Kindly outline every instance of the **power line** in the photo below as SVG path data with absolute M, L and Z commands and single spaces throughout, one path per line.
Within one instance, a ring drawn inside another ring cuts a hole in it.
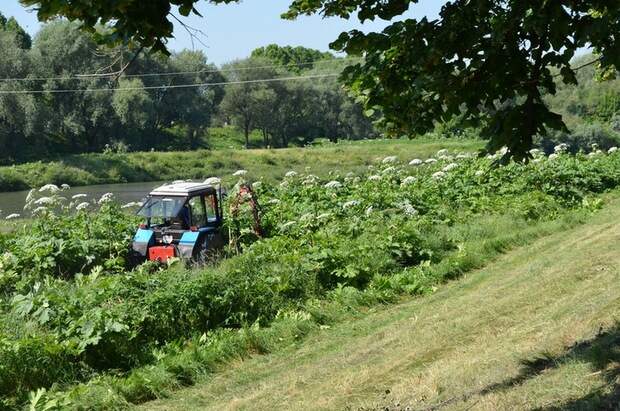
M 172 85 L 147 86 L 141 87 L 102 88 L 92 89 L 62 89 L 40 90 L 0 90 L 0 95 L 19 94 L 36 94 L 59 93 L 84 93 L 97 92 L 120 91 L 145 90 L 186 88 L 201 87 L 222 86 L 240 84 L 249 84 L 267 82 L 292 81 L 297 80 L 316 79 L 321 78 L 338 77 L 340 73 L 329 73 L 322 74 L 303 76 L 262 79 L 236 81 L 232 81 L 205 83 L 199 83 Z
M 281 64 L 277 65 L 270 65 L 247 67 L 242 67 L 231 69 L 213 69 L 190 71 L 184 71 L 153 73 L 131 74 L 123 74 L 123 77 L 137 78 L 146 77 L 170 76 L 196 74 L 209 73 L 221 73 L 241 71 L 248 71 L 260 69 L 276 68 L 299 67 L 324 64 L 328 63 L 354 61 L 363 59 L 360 57 L 347 57 L 349 58 L 326 60 L 321 60 L 313 62 Z M 101 78 L 112 78 L 120 73 L 118 72 L 110 73 L 75 74 L 66 76 L 55 77 L 5 78 L 0 79 L 0 82 L 19 81 L 46 81 L 69 80 L 87 80 Z
M 600 57 L 593 60 L 576 67 L 572 68 L 573 71 L 578 71 L 582 69 L 590 66 L 601 61 L 602 59 L 602 57 Z M 558 73 L 552 76 L 553 78 L 558 77 L 563 74 L 562 73 Z

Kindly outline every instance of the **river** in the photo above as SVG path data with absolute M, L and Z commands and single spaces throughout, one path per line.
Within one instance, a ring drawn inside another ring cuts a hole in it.
M 162 184 L 162 182 L 142 182 L 140 183 L 107 184 L 75 187 L 63 192 L 62 195 L 69 198 L 76 194 L 86 194 L 89 196 L 83 200 L 97 199 L 104 194 L 110 192 L 114 194 L 116 200 L 122 204 L 143 199 L 152 189 Z M 25 203 L 25 199 L 29 190 L 17 192 L 6 192 L 0 193 L 0 204 L 1 216 L 5 216 L 15 213 L 23 213 L 23 208 Z

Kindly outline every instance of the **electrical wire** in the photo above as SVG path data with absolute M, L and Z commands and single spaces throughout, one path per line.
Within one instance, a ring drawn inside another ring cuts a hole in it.
M 120 91 L 145 90 L 168 89 L 221 86 L 231 85 L 250 84 L 268 82 L 290 81 L 299 80 L 313 79 L 337 77 L 341 74 L 338 73 L 321 74 L 302 76 L 248 80 L 205 83 L 198 83 L 171 85 L 148 86 L 138 87 L 105 88 L 87 89 L 62 89 L 40 90 L 0 90 L 0 95 L 35 94 L 45 94 L 49 93 L 53 94 L 64 93 L 84 93 L 97 92 Z
M 362 59 L 361 57 L 348 57 L 348 58 L 328 60 L 321 60 L 313 62 L 299 63 L 292 63 L 284 65 L 269 65 L 249 67 L 243 67 L 227 69 L 211 69 L 191 71 L 182 71 L 154 73 L 130 74 L 123 74 L 123 77 L 133 78 L 167 76 L 187 75 L 192 74 L 215 73 L 221 73 L 273 68 L 301 67 L 315 65 L 338 62 L 358 61 Z M 87 80 L 101 78 L 112 78 L 123 73 L 115 72 L 110 73 L 76 74 L 58 77 L 5 78 L 1 78 L 0 82 L 19 81 L 47 81 L 70 80 Z

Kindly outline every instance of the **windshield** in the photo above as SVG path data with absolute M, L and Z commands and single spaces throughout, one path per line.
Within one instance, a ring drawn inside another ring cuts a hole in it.
M 177 217 L 182 207 L 185 203 L 187 199 L 184 197 L 172 197 L 154 196 L 148 198 L 142 208 L 138 211 L 137 215 L 144 217 L 148 219 L 155 218 L 159 218 L 168 219 Z

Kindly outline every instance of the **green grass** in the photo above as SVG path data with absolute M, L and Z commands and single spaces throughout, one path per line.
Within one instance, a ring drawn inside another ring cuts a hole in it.
M 239 169 L 247 169 L 254 175 L 260 175 L 267 181 L 278 181 L 288 170 L 305 171 L 307 167 L 311 172 L 324 178 L 330 170 L 337 169 L 344 173 L 358 171 L 372 163 L 375 158 L 390 155 L 397 155 L 405 159 L 430 156 L 443 147 L 455 151 L 475 151 L 483 146 L 482 141 L 464 140 L 440 140 L 418 139 L 414 140 L 378 140 L 340 143 L 306 148 L 238 150 L 233 149 L 168 152 L 139 152 L 124 154 L 85 154 L 69 156 L 61 161 L 24 163 L 17 165 L 0 167 L 0 191 L 14 191 L 41 186 L 48 183 L 61 184 L 65 183 L 75 186 L 95 184 L 189 179 L 201 179 L 211 176 L 226 177 L 224 182 L 234 182 L 231 173 Z
M 482 269 L 475 271 L 427 296 L 406 300 L 396 305 L 365 310 L 359 307 L 340 316 L 338 322 L 328 327 L 313 328 L 302 342 L 297 338 L 272 336 L 271 345 L 262 343 L 271 354 L 230 361 L 196 386 L 177 392 L 168 398 L 144 404 L 146 410 L 228 409 L 388 409 L 392 410 L 533 409 L 545 410 L 566 409 L 584 410 L 611 409 L 619 402 L 620 348 L 620 299 L 620 255 L 617 250 L 620 239 L 620 200 L 616 192 L 603 210 L 580 226 L 570 219 L 527 227 L 512 227 L 505 220 L 475 224 L 461 229 L 480 239 L 470 258 L 475 262 L 502 252 L 518 244 L 530 244 L 507 253 Z M 530 240 L 552 233 L 536 241 Z

